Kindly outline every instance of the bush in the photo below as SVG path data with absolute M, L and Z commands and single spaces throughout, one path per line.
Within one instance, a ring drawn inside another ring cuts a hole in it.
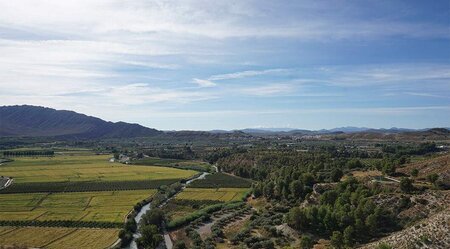
M 414 185 L 413 187 L 412 181 L 411 179 L 404 177 L 403 176 L 400 182 L 400 187 L 401 191 L 404 191 L 402 192 L 408 193 L 414 190 Z
M 309 249 L 313 247 L 314 243 L 314 242 L 310 236 L 306 235 L 302 235 L 300 243 L 300 247 L 303 249 Z

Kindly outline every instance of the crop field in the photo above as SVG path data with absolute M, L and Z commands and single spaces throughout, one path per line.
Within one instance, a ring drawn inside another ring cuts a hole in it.
M 27 183 L 16 183 L 4 189 L 0 190 L 0 194 L 13 193 L 31 193 L 54 192 L 52 193 L 61 192 L 78 192 L 101 191 L 111 191 L 132 190 L 155 189 L 163 185 L 169 185 L 175 182 L 179 181 L 179 179 L 163 179 L 161 180 L 157 179 L 155 180 L 122 181 L 106 181 L 84 182 L 49 182 Z
M 171 199 L 163 208 L 165 215 L 168 219 L 169 221 L 184 217 L 200 209 L 202 209 L 210 205 L 212 205 L 222 203 L 222 201 L 208 200 L 202 200 L 176 199 Z
M 13 184 L 7 188 L 0 190 L 0 246 L 10 246 L 14 245 L 41 248 L 107 248 L 117 240 L 119 230 L 124 224 L 126 215 L 131 211 L 136 204 L 154 195 L 158 186 L 171 184 L 199 173 L 192 170 L 169 167 L 131 165 L 109 162 L 110 155 L 96 155 L 91 151 L 81 150 L 55 150 L 55 156 L 18 156 L 12 157 L 13 161 L 5 162 L 0 165 L 0 176 L 7 176 L 14 179 Z
M 131 162 L 136 165 L 158 166 L 162 166 L 178 168 L 183 169 L 191 169 L 195 170 L 204 171 L 208 170 L 211 166 L 208 163 L 200 161 L 185 160 L 175 159 L 170 159 L 153 157 L 149 157 L 147 158 L 139 159 Z
M 17 245 L 36 248 L 90 248 L 94 249 L 101 248 L 106 248 L 114 243 L 117 238 L 118 229 L 96 229 L 74 228 L 63 228 L 41 227 L 23 227 L 19 228 L 15 227 L 0 227 L 0 245 L 6 246 Z
M 64 154 L 53 157 L 24 157 L 14 158 L 14 161 L 4 164 L 0 166 L 0 175 L 12 177 L 17 184 L 24 183 L 51 182 L 110 181 L 128 181 L 151 180 L 176 179 L 188 178 L 197 172 L 190 170 L 181 170 L 173 168 L 163 167 L 155 167 L 133 166 L 116 163 L 112 163 L 107 160 L 112 156 L 106 155 L 85 155 L 69 156 Z
M 236 201 L 241 200 L 246 194 L 250 190 L 247 188 L 220 188 L 216 189 L 200 188 L 186 188 L 185 190 L 177 195 L 175 199 L 186 200 L 208 200 L 225 202 Z
M 243 178 L 223 173 L 214 173 L 216 174 L 211 174 L 206 176 L 205 179 L 197 180 L 193 182 L 189 186 L 189 187 L 196 188 L 247 188 L 251 187 L 251 181 Z
M 137 203 L 147 198 L 156 193 L 156 190 L 138 190 L 136 191 L 115 191 L 93 192 L 57 193 L 51 193 L 1 194 L 0 197 L 0 220 L 13 220 L 17 221 L 26 220 L 35 220 L 39 221 L 60 220 L 87 221 L 112 222 L 123 222 L 126 215 L 133 207 Z

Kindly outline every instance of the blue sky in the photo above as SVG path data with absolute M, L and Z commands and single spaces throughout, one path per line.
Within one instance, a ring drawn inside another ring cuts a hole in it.
M 0 0 L 0 105 L 29 104 L 72 110 L 112 121 L 126 121 L 166 130 L 183 130 L 234 129 L 252 127 L 283 127 L 317 129 L 345 126 L 425 128 L 450 126 L 450 1 L 444 1 L 379 1 L 229 1 L 110 1 L 92 0 L 66 1 Z

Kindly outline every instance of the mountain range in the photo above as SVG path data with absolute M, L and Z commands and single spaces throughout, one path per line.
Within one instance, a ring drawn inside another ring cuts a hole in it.
M 0 106 L 0 137 L 49 137 L 64 138 L 87 139 L 120 138 L 151 137 L 162 135 L 174 138 L 187 137 L 191 138 L 202 137 L 208 138 L 220 136 L 230 137 L 267 136 L 337 134 L 377 133 L 388 134 L 396 134 L 398 133 L 426 131 L 430 129 L 422 129 L 418 130 L 401 128 L 379 129 L 375 129 L 363 127 L 343 127 L 330 129 L 314 130 L 283 128 L 251 128 L 236 130 L 188 131 L 161 131 L 151 128 L 145 127 L 141 125 L 122 122 L 110 122 L 94 117 L 66 110 L 57 110 L 45 107 L 26 105 L 14 106 Z M 449 128 L 443 128 L 447 134 Z

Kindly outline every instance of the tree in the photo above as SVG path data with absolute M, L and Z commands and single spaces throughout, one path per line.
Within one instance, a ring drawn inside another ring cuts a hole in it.
M 396 172 L 396 168 L 394 163 L 392 162 L 385 162 L 385 164 L 383 166 L 382 171 L 383 173 L 388 175 L 392 175 Z
M 342 233 L 338 231 L 334 231 L 332 234 L 331 239 L 331 244 L 334 248 L 339 249 L 343 248 L 343 238 Z
M 413 168 L 415 169 L 412 169 L 410 173 L 412 175 L 410 176 L 417 177 L 419 172 L 420 171 L 416 168 Z
M 157 227 L 154 225 L 144 225 L 144 226 L 140 228 L 141 234 L 142 235 L 137 241 L 138 246 L 147 249 L 153 249 L 157 247 L 163 240 L 163 239 L 159 232 Z
M 406 192 L 404 193 L 408 193 L 412 191 L 413 191 L 414 187 L 412 183 L 412 180 L 406 177 L 402 177 L 400 183 L 400 187 L 401 191 Z
M 265 185 L 263 189 L 264 196 L 270 199 L 274 197 L 274 188 L 275 186 L 273 182 L 271 181 Z
M 357 159 L 353 159 L 349 160 L 346 164 L 346 167 L 349 169 L 362 168 L 364 165 Z
M 353 246 L 354 242 L 354 228 L 352 226 L 348 226 L 344 231 L 343 236 L 343 241 L 345 245 L 349 247 Z
M 289 225 L 290 226 L 296 229 L 301 230 L 307 228 L 309 223 L 308 219 L 305 214 L 305 213 L 302 209 L 298 207 L 293 207 L 289 212 L 287 216 L 287 221 Z
M 154 208 L 146 212 L 144 216 L 142 218 L 142 224 L 147 225 L 153 225 L 160 226 L 164 218 L 164 214 L 163 211 L 158 208 Z
M 293 181 L 292 181 L 289 187 L 290 187 L 290 191 L 292 194 L 294 198 L 300 198 L 302 196 L 303 190 L 303 185 L 301 181 L 297 180 Z
M 334 190 L 329 190 L 325 192 L 320 196 L 320 203 L 324 205 L 334 205 L 335 202 L 338 197 L 338 192 Z
M 391 249 L 393 248 L 389 245 L 385 243 L 382 243 L 378 245 L 376 249 Z
M 334 168 L 331 173 L 331 180 L 334 182 L 338 182 L 342 178 L 343 174 L 342 170 L 337 168 Z
M 182 241 L 177 241 L 174 246 L 173 248 L 176 249 L 187 249 L 187 248 L 184 242 Z
M 302 235 L 300 243 L 300 247 L 303 249 L 309 249 L 313 247 L 314 243 L 314 242 L 310 236 L 306 235 Z
M 304 184 L 304 185 L 312 187 L 314 185 L 315 181 L 314 176 L 310 173 L 303 173 L 301 177 L 301 179 Z
M 430 173 L 427 177 L 428 181 L 429 181 L 434 184 L 438 179 L 440 177 L 435 173 L 431 174 Z

